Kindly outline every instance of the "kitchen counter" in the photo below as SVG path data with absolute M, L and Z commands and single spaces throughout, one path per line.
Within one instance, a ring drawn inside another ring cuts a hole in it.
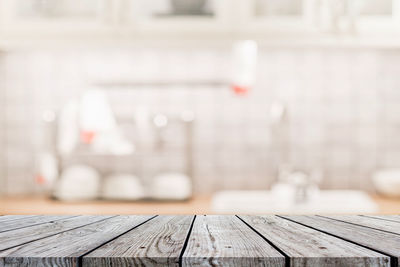
M 6 197 L 0 198 L 0 214 L 87 214 L 129 214 L 190 214 L 197 214 L 195 213 L 207 214 L 211 214 L 211 196 L 198 196 L 186 201 L 168 201 L 164 202 L 156 201 L 138 201 L 134 202 L 124 201 L 88 201 L 66 202 L 55 200 L 45 197 Z
M 344 215 L 338 216 L 288 216 L 268 215 L 264 216 L 246 215 L 186 215 L 180 216 L 126 215 L 40 216 L 0 216 L 0 266 L 165 266 L 333 266 L 399 266 L 400 250 L 400 215 L 384 216 Z
M 200 195 L 184 202 L 167 202 L 145 201 L 136 202 L 100 201 L 64 202 L 57 201 L 44 197 L 0 197 L 0 214 L 177 214 L 213 214 L 211 207 L 211 202 L 212 196 Z M 400 199 L 395 199 L 387 198 L 376 195 L 370 195 L 378 205 L 380 214 L 400 214 Z

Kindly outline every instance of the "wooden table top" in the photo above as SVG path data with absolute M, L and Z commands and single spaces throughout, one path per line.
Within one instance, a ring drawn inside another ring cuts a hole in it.
M 308 216 L 192 215 L 172 216 L 134 215 L 136 216 L 110 215 L 95 216 L 87 215 L 75 216 L 13 215 L 0 216 L 0 266 L 181 266 L 399 266 L 400 250 L 400 215 L 383 216 L 371 215 Z

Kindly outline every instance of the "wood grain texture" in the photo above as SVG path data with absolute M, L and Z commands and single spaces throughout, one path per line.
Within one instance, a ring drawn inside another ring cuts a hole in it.
M 0 266 L 77 266 L 79 257 L 108 242 L 112 239 L 120 235 L 151 218 L 151 216 L 117 216 L 110 218 L 68 231 L 13 248 L 5 250 L 0 252 Z
M 287 220 L 272 215 L 268 216 L 239 216 L 247 223 L 286 254 L 290 259 L 290 266 L 298 267 L 305 266 L 390 266 L 390 258 L 386 256 L 353 244 L 312 229 Z
M 83 266 L 179 266 L 179 257 L 184 245 L 194 216 L 159 216 L 138 227 L 87 255 L 83 259 Z
M 0 233 L 0 250 L 4 250 L 20 245 L 57 234 L 64 231 L 68 231 L 78 227 L 80 227 L 112 217 L 113 216 L 78 216 L 61 220 L 53 221 L 46 223 L 33 226 Z
M 0 217 L 0 223 L 6 222 L 14 220 L 18 220 L 22 218 L 36 217 L 35 216 L 37 215 L 4 215 Z
M 0 266 L 189 266 L 286 266 L 377 266 L 397 266 L 400 258 L 400 227 L 399 216 L 264 216 L 195 216 L 170 216 L 81 216 L 69 217 L 32 215 L 25 217 L 0 216 L 0 227 L 7 230 L 0 233 Z
M 283 217 L 302 224 L 312 227 L 316 229 L 356 243 L 393 257 L 399 260 L 400 256 L 400 236 L 398 235 L 385 232 L 361 226 L 351 224 L 317 216 L 281 216 Z
M 368 227 L 393 233 L 398 234 L 400 235 L 400 226 L 399 222 L 397 222 L 372 218 L 365 217 L 361 216 L 347 215 L 337 215 L 333 216 L 322 216 L 324 217 L 333 219 L 350 223 Z
M 378 219 L 385 220 L 389 221 L 398 222 L 400 223 L 400 215 L 359 215 L 361 216 L 369 218 L 373 218 Z
M 19 219 L 0 222 L 0 233 L 3 232 L 21 228 L 28 227 L 41 224 L 44 223 L 54 221 L 65 219 L 73 217 L 74 216 L 47 216 L 40 215 L 36 216 L 30 216 L 19 218 Z
M 284 266 L 285 262 L 285 258 L 267 242 L 235 216 L 218 216 L 214 215 L 206 216 L 201 215 L 196 217 L 191 234 L 188 241 L 187 247 L 182 259 L 182 266 Z

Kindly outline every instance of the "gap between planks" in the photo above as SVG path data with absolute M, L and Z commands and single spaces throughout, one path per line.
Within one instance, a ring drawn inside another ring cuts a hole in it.
M 126 231 L 116 236 L 96 247 L 90 250 L 78 257 L 77 266 L 77 267 L 81 267 L 83 266 L 82 261 L 83 261 L 83 257 L 100 248 L 103 246 L 124 235 L 138 227 L 146 223 L 160 215 L 154 215 L 154 216 L 148 219 Z
M 183 265 L 188 266 L 279 266 L 284 267 L 286 263 L 284 256 L 261 236 L 247 225 L 239 218 L 233 215 L 224 216 L 224 215 L 207 215 L 203 216 L 198 216 L 194 225 L 187 249 L 184 253 L 183 261 Z
M 263 235 L 253 227 L 242 219 L 240 216 L 236 215 L 235 216 L 239 219 L 247 226 L 262 238 L 268 243 L 281 254 L 284 256 L 285 260 L 285 267 L 290 267 L 291 263 L 290 262 L 290 256 L 288 255 L 271 241 L 269 240 Z
M 25 218 L 19 218 L 19 219 L 2 222 L 4 224 L 0 226 L 0 233 L 22 229 L 49 223 L 72 218 L 79 217 L 78 215 L 74 216 L 51 216 L 39 215 L 37 216 L 33 216 Z M 31 221 L 33 220 L 37 221 L 35 222 Z
M 87 266 L 156 266 L 179 266 L 179 257 L 181 253 L 188 235 L 189 230 L 193 222 L 194 216 L 190 215 L 186 216 L 173 216 L 160 216 L 133 230 L 126 233 L 96 249 L 82 258 L 82 265 Z
M 330 235 L 332 236 L 348 242 L 365 248 L 373 251 L 387 256 L 390 257 L 390 265 L 393 267 L 397 267 L 399 266 L 399 262 L 398 257 L 382 250 L 376 249 L 370 246 L 367 246 L 351 240 L 352 239 L 345 238 L 335 234 L 331 233 L 328 231 L 322 230 L 304 223 L 302 223 L 290 218 L 290 216 L 288 217 L 280 215 L 275 215 L 278 217 L 307 227 L 321 232 L 325 234 Z M 379 231 L 381 230 L 376 230 Z
M 242 215 L 241 219 L 256 230 L 260 235 L 272 243 L 290 258 L 290 266 L 300 267 L 305 265 L 310 266 L 383 266 L 389 267 L 390 257 L 373 251 L 321 232 L 283 219 L 273 215 L 261 216 L 250 216 Z
M 76 266 L 78 261 L 78 257 L 108 240 L 134 227 L 131 223 L 137 225 L 153 216 L 107 216 L 106 220 L 98 221 L 89 225 L 72 230 L 66 233 L 62 233 L 39 240 L 34 242 L 1 252 L 0 259 L 1 257 L 0 267 L 6 263 L 24 264 L 29 263 L 36 266 Z
M 193 228 L 197 215 L 194 215 L 192 222 L 187 235 L 182 249 L 179 256 L 179 267 L 182 267 L 183 265 L 182 260 L 183 262 L 183 256 L 187 247 Z
M 13 249 L 13 248 L 21 246 L 34 242 L 48 238 L 49 238 L 53 236 L 67 232 L 84 227 L 88 226 L 92 224 L 107 220 L 118 216 L 116 215 L 114 216 L 110 216 L 99 220 L 95 220 L 89 223 L 84 224 L 74 227 L 64 230 L 57 231 L 48 235 L 40 237 L 40 238 L 33 239 L 23 242 L 17 244 L 3 249 L 0 249 L 0 252 L 5 251 L 9 249 Z M 68 218 L 69 219 L 73 219 L 77 217 L 78 220 L 78 218 L 82 217 L 84 216 L 76 216 L 76 217 Z M 25 228 L 21 229 L 16 229 L 11 231 L 19 231 L 24 229 Z M 38 226 L 36 225 L 35 225 L 31 227 Z
M 390 231 L 389 229 L 384 229 L 383 227 L 375 225 L 373 221 L 365 222 L 354 220 L 354 218 L 348 218 L 340 216 L 329 216 L 315 215 L 315 216 L 341 222 L 346 223 L 357 226 L 359 226 L 367 228 L 384 232 L 391 234 L 398 235 L 400 235 L 400 232 L 393 232 L 400 230 L 400 225 L 398 225 L 399 227 L 398 229 L 394 229 L 394 231 Z M 391 223 L 396 225 L 397 227 L 398 222 L 392 221 L 387 221 L 387 223 Z M 385 221 L 387 220 L 383 220 L 381 221 Z
M 400 215 L 391 215 L 390 217 L 386 215 L 360 215 L 358 216 L 369 218 L 380 220 L 382 220 L 394 222 L 400 223 Z
M 262 241 L 267 243 L 278 253 L 284 258 L 283 262 L 284 266 L 291 266 L 291 257 L 282 249 L 267 237 L 257 230 L 243 219 L 237 215 L 235 216 L 231 216 L 238 219 L 239 224 L 246 228 L 251 232 L 260 237 Z M 179 266 L 183 266 L 185 263 L 183 262 L 185 259 L 184 255 L 188 247 L 188 244 L 191 238 L 193 229 L 197 216 L 195 215 L 192 220 L 189 227 L 184 240 L 185 240 L 178 257 L 178 262 Z M 111 245 L 113 241 L 128 234 L 129 232 L 153 219 L 157 216 L 155 216 L 142 223 L 131 229 L 107 241 L 95 248 L 79 257 L 78 266 L 83 266 L 83 258 L 89 254 L 106 245 Z M 327 236 L 333 237 L 346 243 L 347 243 L 361 247 L 370 251 L 375 251 L 372 249 L 363 247 L 357 243 L 349 242 L 349 241 L 324 232 L 314 228 L 314 231 L 317 231 Z M 284 218 L 278 218 L 281 220 L 287 220 Z M 382 255 L 388 256 L 388 255 L 380 253 Z M 310 229 L 311 227 L 306 226 Z
M 356 245 L 391 257 L 391 264 L 395 263 L 394 262 L 392 256 L 388 254 L 366 246 L 341 237 L 308 225 L 290 219 L 290 217 L 288 218 L 280 216 L 276 216 L 282 219 L 293 222 L 297 224 L 302 225 L 320 232 L 337 238 Z M 84 256 L 94 251 L 118 238 L 124 235 L 138 227 L 144 224 L 157 217 L 157 215 L 152 217 L 118 235 L 113 237 L 108 240 L 104 241 L 97 246 L 90 250 L 85 252 L 81 255 L 77 257 L 78 261 L 77 262 L 79 267 L 82 266 L 82 260 Z M 271 245 L 275 250 L 285 257 L 285 265 L 290 267 L 290 257 L 285 253 L 277 246 L 267 238 L 260 233 L 254 228 L 243 220 L 243 219 L 236 215 L 232 217 L 237 217 L 240 221 L 243 224 L 258 235 L 265 241 Z M 182 266 L 183 256 L 187 248 L 197 216 L 195 214 L 192 220 L 179 256 L 179 266 Z M 79 228 L 96 223 L 94 222 L 84 225 L 75 228 Z M 111 218 L 106 218 L 100 221 L 106 220 Z M 360 225 L 356 225 L 359 226 L 364 227 L 366 226 Z M 395 258 L 396 262 L 397 264 L 397 258 Z M 113 216 L 112 218 L 119 216 Z M 321 216 L 319 217 L 326 218 Z M 326 219 L 330 219 L 329 217 Z

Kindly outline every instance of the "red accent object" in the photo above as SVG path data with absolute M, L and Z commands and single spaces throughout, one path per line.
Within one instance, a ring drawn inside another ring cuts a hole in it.
M 37 175 L 36 175 L 35 179 L 36 183 L 42 185 L 46 183 L 46 180 L 44 176 L 39 174 Z
M 236 85 L 232 85 L 231 88 L 236 95 L 244 96 L 245 95 L 250 91 L 250 88 L 248 87 Z
M 90 144 L 92 143 L 95 136 L 95 132 L 91 131 L 82 131 L 80 137 L 81 137 L 81 141 L 86 144 Z

